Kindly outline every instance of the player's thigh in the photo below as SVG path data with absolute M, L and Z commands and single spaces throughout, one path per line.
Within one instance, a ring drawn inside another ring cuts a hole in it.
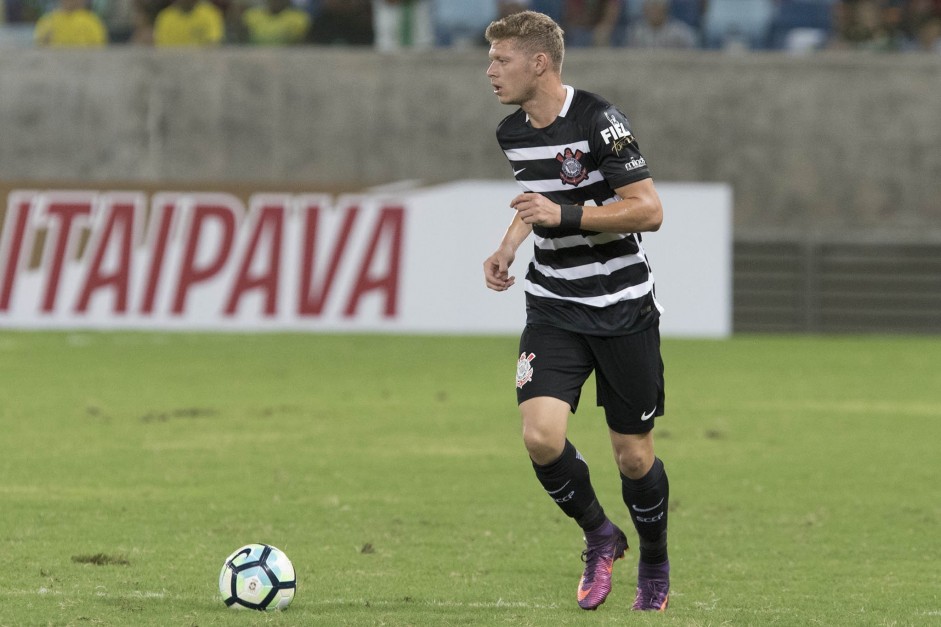
M 520 405 L 530 399 L 541 397 L 551 397 L 566 402 L 573 413 L 577 410 L 582 387 L 594 367 L 594 360 L 591 349 L 583 336 L 555 327 L 544 325 L 527 325 L 521 335 L 519 347 L 520 355 L 518 360 L 516 378 L 517 400 Z
M 596 378 L 598 405 L 604 408 L 609 428 L 617 434 L 643 434 L 653 429 L 655 418 L 664 414 L 665 395 L 662 358 L 660 352 L 659 328 L 655 326 L 643 331 L 625 336 L 592 338 L 592 346 L 596 361 Z

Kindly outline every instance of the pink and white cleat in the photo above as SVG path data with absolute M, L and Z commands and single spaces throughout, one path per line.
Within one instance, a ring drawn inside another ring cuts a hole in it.
M 611 589 L 611 578 L 614 561 L 623 557 L 628 546 L 625 534 L 614 525 L 608 522 L 613 533 L 603 535 L 599 538 L 586 539 L 587 547 L 583 553 L 582 558 L 586 565 L 579 584 L 577 596 L 579 606 L 586 610 L 594 610 L 604 602 Z

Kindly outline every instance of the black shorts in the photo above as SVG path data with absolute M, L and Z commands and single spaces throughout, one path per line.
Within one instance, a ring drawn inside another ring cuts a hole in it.
M 649 432 L 654 427 L 654 418 L 663 415 L 665 398 L 664 391 L 663 364 L 660 352 L 660 338 L 658 325 L 634 334 L 610 337 L 585 335 L 546 325 L 527 325 L 520 339 L 520 355 L 517 367 L 517 390 L 518 404 L 533 397 L 549 396 L 568 402 L 574 414 L 577 408 L 582 387 L 594 369 L 596 380 L 597 405 L 604 408 L 609 429 L 622 434 L 639 434 Z

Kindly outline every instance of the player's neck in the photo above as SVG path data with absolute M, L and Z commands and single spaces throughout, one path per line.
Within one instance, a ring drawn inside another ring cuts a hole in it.
M 533 128 L 543 128 L 552 124 L 561 112 L 567 97 L 567 92 L 563 84 L 559 80 L 537 90 L 533 98 L 523 104 L 522 108 L 529 117 L 529 122 Z

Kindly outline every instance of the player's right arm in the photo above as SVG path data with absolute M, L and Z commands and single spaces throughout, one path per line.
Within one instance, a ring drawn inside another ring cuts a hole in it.
M 518 214 L 514 217 L 496 251 L 484 261 L 484 276 L 487 287 L 496 291 L 504 291 L 510 288 L 515 282 L 515 277 L 509 275 L 509 269 L 515 258 L 516 251 L 522 243 L 531 233 L 533 228 L 531 224 L 525 224 Z

